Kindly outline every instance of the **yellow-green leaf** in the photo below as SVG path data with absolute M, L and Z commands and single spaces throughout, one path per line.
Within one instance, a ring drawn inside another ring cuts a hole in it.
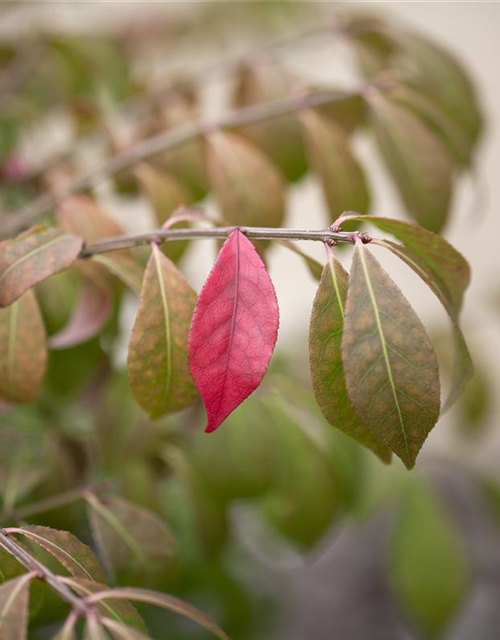
M 453 163 L 441 140 L 426 126 L 422 120 L 411 111 L 374 90 L 370 94 L 368 101 L 371 126 L 383 158 L 390 172 L 408 212 L 421 226 L 436 232 L 441 231 L 446 223 L 451 203 L 453 175 Z
M 378 440 L 399 456 L 408 468 L 414 467 L 416 457 L 427 436 L 439 417 L 440 387 L 437 360 L 433 347 L 422 324 L 404 296 L 363 244 L 357 242 L 349 281 L 342 346 L 342 354 L 347 390 L 354 409 L 366 427 L 372 431 Z
M 314 301 L 310 323 L 309 338 L 309 354 L 312 383 L 317 403 L 328 422 L 340 429 L 363 445 L 369 448 L 385 462 L 390 462 L 391 451 L 377 440 L 377 434 L 369 429 L 360 421 L 353 408 L 347 393 L 341 354 L 341 345 L 349 276 L 340 263 L 331 255 L 324 269 Z
M 392 541 L 390 573 L 393 591 L 407 617 L 429 640 L 440 639 L 462 604 L 468 587 L 469 573 L 466 565 L 465 552 L 457 533 L 445 510 L 427 484 L 420 481 L 409 483 L 401 499 L 401 508 Z
M 93 255 L 91 261 L 104 266 L 114 276 L 120 280 L 134 291 L 139 293 L 142 287 L 144 272 L 143 266 L 132 257 L 119 251 Z
M 46 334 L 39 308 L 34 293 L 30 290 L 8 307 L 0 310 L 0 397 L 4 400 L 12 402 L 28 403 L 33 401 L 37 398 L 46 369 L 47 357 Z
M 303 125 L 308 155 L 312 166 L 320 181 L 330 215 L 330 222 L 335 221 L 342 212 L 352 210 L 362 213 L 366 213 L 369 207 L 369 194 L 364 174 L 361 167 L 350 148 L 349 140 L 340 127 L 310 109 L 301 113 L 301 121 Z
M 196 294 L 170 260 L 154 245 L 145 272 L 138 309 L 129 344 L 128 365 L 129 380 L 133 395 L 142 408 L 153 418 L 181 409 L 192 403 L 196 396 L 196 391 L 189 371 L 187 359 L 187 343 L 192 314 L 196 301 Z
M 0 307 L 6 307 L 16 300 L 28 289 L 37 283 L 69 267 L 76 259 L 82 247 L 82 238 L 61 231 L 55 228 L 45 228 L 41 226 L 31 228 L 14 238 L 3 241 L 0 245 Z

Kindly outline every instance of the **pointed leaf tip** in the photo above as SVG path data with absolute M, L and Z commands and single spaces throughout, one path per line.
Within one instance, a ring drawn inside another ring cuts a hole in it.
M 188 342 L 188 356 L 191 373 L 205 405 L 208 414 L 207 433 L 213 432 L 260 384 L 267 368 L 277 339 L 279 316 L 277 300 L 273 285 L 265 267 L 254 246 L 237 228 L 228 237 L 202 290 L 195 309 Z

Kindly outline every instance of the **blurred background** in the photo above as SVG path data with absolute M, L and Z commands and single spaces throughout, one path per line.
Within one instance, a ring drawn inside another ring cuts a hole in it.
M 197 116 L 209 120 L 230 109 L 245 64 L 275 65 L 294 78 L 294 86 L 326 86 L 348 91 L 361 85 L 359 63 L 347 39 L 336 33 L 313 33 L 276 48 L 270 63 L 263 47 L 355 13 L 386 21 L 397 34 L 399 29 L 419 33 L 457 57 L 472 80 L 485 124 L 471 166 L 458 177 L 444 235 L 471 263 L 472 277 L 461 320 L 477 371 L 462 397 L 432 431 L 411 474 L 397 461 L 387 467 L 324 421 L 313 400 L 308 373 L 308 323 L 317 284 L 298 255 L 274 245 L 266 256 L 282 312 L 277 350 L 263 387 L 212 438 L 203 438 L 203 412 L 199 405 L 156 423 L 148 421 L 130 396 L 125 368 L 127 343 L 137 307 L 137 294 L 117 288 L 112 316 L 102 333 L 84 344 L 52 353 L 41 399 L 28 407 L 4 406 L 0 415 L 0 474 L 4 521 L 26 521 L 68 530 L 93 545 L 93 523 L 80 499 L 46 510 L 42 501 L 86 485 L 157 514 L 169 528 L 168 544 L 158 533 L 152 566 L 138 565 L 127 556 L 107 558 L 116 583 L 151 586 L 175 593 L 210 613 L 235 640 L 405 640 L 424 638 L 492 640 L 500 639 L 500 434 L 498 398 L 500 394 L 500 264 L 496 210 L 500 201 L 499 101 L 500 6 L 493 2 L 98 2 L 3 2 L 0 8 L 0 149 L 2 214 L 16 209 L 146 135 Z M 155 228 L 155 211 L 146 191 L 131 173 L 100 182 L 90 194 L 118 228 L 130 232 Z M 447 316 L 423 284 L 395 258 L 374 250 L 424 321 L 444 359 L 443 378 L 446 387 L 449 341 Z M 369 178 L 372 214 L 407 219 L 398 192 L 369 135 L 356 131 L 351 142 Z M 321 229 L 330 219 L 318 179 L 308 172 L 288 185 L 286 227 Z M 74 276 L 57 276 L 36 291 L 50 334 L 66 324 L 75 298 Z M 220 210 L 187 156 L 165 159 L 154 168 L 175 174 L 196 202 L 215 215 Z M 215 242 L 193 242 L 179 258 L 180 269 L 198 292 L 216 256 Z M 161 640 L 201 639 L 209 636 L 172 616 L 144 610 L 152 637 Z M 32 640 L 48 639 L 65 616 L 59 602 L 46 595 L 29 628 Z M 321 245 L 303 248 L 320 262 L 325 261 Z M 348 267 L 351 249 L 341 249 L 338 256 Z M 450 548 L 457 551 L 442 563 Z

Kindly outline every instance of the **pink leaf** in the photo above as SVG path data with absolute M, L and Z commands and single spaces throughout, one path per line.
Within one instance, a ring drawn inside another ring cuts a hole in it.
M 77 302 L 72 315 L 67 325 L 58 332 L 49 338 L 49 345 L 51 349 L 65 349 L 82 343 L 96 336 L 109 319 L 112 309 L 112 302 L 111 293 L 106 283 L 85 279 L 83 282 L 79 300 Z
M 279 322 L 279 314 L 275 291 L 264 264 L 253 245 L 237 228 L 226 240 L 199 297 L 193 316 L 188 345 L 188 356 L 191 373 L 204 402 L 208 416 L 207 433 L 214 431 L 232 411 L 258 387 L 265 373 L 276 342 Z

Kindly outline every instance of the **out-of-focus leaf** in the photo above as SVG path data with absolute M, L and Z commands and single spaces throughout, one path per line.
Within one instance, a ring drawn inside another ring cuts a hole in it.
M 76 618 L 69 616 L 57 634 L 50 639 L 53 640 L 76 640 L 76 637 L 74 629 L 76 622 Z
M 63 349 L 83 343 L 97 335 L 108 321 L 112 310 L 112 301 L 111 292 L 106 283 L 89 279 L 85 279 L 82 284 L 80 295 L 72 314 L 66 326 L 49 338 L 49 345 L 51 349 Z
M 372 430 L 378 441 L 389 448 L 400 457 L 408 468 L 412 468 L 420 448 L 439 417 L 440 385 L 436 355 L 424 327 L 404 296 L 363 244 L 357 242 L 349 281 L 342 346 L 342 353 L 347 391 L 355 411 L 368 429 Z
M 391 36 L 383 30 L 384 25 L 379 18 L 372 16 L 355 15 L 348 18 L 344 25 L 346 34 L 350 37 L 349 42 L 353 50 L 358 67 L 362 75 L 368 79 L 373 79 L 392 66 L 392 58 L 397 48 Z
M 342 361 L 341 346 L 344 323 L 344 313 L 347 295 L 349 276 L 338 261 L 331 254 L 323 272 L 313 305 L 309 334 L 309 347 L 311 375 L 315 397 L 322 412 L 329 422 L 374 452 L 385 462 L 389 462 L 391 458 L 391 451 L 379 442 L 377 433 L 366 426 L 358 417 L 353 408 L 347 392 Z
M 142 162 L 135 170 L 140 187 L 152 206 L 158 227 L 162 226 L 171 216 L 174 211 L 180 206 L 187 205 L 192 202 L 192 198 L 181 185 L 171 176 L 165 172 L 161 172 L 152 166 Z M 182 256 L 190 243 L 178 241 L 179 242 L 163 243 L 161 247 L 162 252 L 174 262 L 178 261 Z M 184 228 L 190 225 L 184 223 L 178 223 L 178 228 Z
M 368 99 L 370 122 L 383 158 L 393 178 L 408 212 L 419 224 L 432 231 L 440 232 L 446 223 L 449 211 L 452 193 L 453 169 L 451 158 L 440 139 L 426 126 L 422 120 L 411 111 L 373 90 Z
M 106 582 L 106 576 L 97 558 L 89 547 L 77 539 L 74 535 L 67 531 L 63 531 L 41 526 L 28 525 L 21 528 L 11 530 L 28 538 L 55 557 L 72 576 L 100 582 Z
M 243 127 L 237 130 L 250 140 L 266 154 L 281 169 L 288 180 L 294 181 L 300 178 L 307 170 L 307 162 L 298 121 L 294 115 L 285 115 L 266 122 L 256 123 Z M 289 95 L 292 88 L 292 80 L 281 66 L 271 60 L 262 61 L 243 65 L 240 70 L 234 96 L 235 105 L 239 108 L 272 101 Z
M 121 588 L 109 589 L 103 592 L 94 594 L 91 599 L 92 602 L 101 602 L 110 599 L 124 599 L 143 602 L 157 606 L 179 614 L 195 622 L 212 633 L 221 640 L 229 640 L 228 636 L 218 626 L 211 618 L 192 605 L 173 596 L 146 589 L 128 587 Z
M 424 90 L 435 102 L 441 106 L 467 137 L 471 149 L 477 140 L 482 128 L 482 118 L 477 99 L 476 92 L 470 77 L 460 63 L 447 51 L 440 46 L 419 35 L 405 33 L 398 36 L 397 40 L 400 47 L 408 56 L 410 64 L 416 66 L 417 72 L 414 81 L 417 87 Z
M 391 98 L 420 117 L 434 134 L 441 139 L 449 153 L 459 167 L 465 167 L 469 162 L 472 149 L 471 143 L 463 129 L 444 112 L 441 107 L 433 102 L 430 97 L 418 92 L 411 87 L 400 84 L 389 94 Z
M 356 217 L 348 216 L 348 220 L 366 220 L 380 229 L 393 235 L 402 242 L 402 245 L 386 240 L 377 240 L 376 243 L 388 249 L 407 264 L 429 287 L 440 301 L 450 317 L 452 328 L 455 351 L 455 361 L 453 366 L 451 387 L 443 409 L 449 408 L 460 395 L 473 373 L 473 364 L 465 340 L 458 324 L 458 317 L 462 304 L 464 293 L 470 281 L 470 268 L 464 257 L 442 237 L 416 225 L 396 220 L 371 216 Z
M 309 110 L 301 113 L 301 120 L 304 130 L 307 149 L 311 164 L 321 183 L 325 199 L 329 210 L 331 222 L 337 219 L 342 212 L 352 210 L 362 213 L 366 213 L 369 207 L 369 194 L 365 178 L 362 169 L 350 148 L 348 138 L 339 127 L 313 111 Z
M 281 450 L 276 460 L 274 469 L 275 481 L 272 489 L 263 501 L 262 506 L 265 517 L 278 532 L 300 549 L 306 549 L 314 546 L 343 511 L 342 494 L 334 472 L 325 453 L 309 432 L 309 424 L 304 429 L 275 398 L 264 401 L 268 415 L 268 425 L 275 433 Z
M 108 640 L 109 637 L 104 628 L 95 616 L 87 616 L 86 620 L 86 624 L 83 639 L 86 640 Z
M 36 299 L 32 291 L 26 291 L 23 296 L 6 308 L 0 310 L 0 398 L 12 402 L 28 403 L 33 401 L 37 398 L 46 369 L 47 357 L 46 336 L 41 316 Z
M 55 275 L 43 281 L 36 286 L 35 290 L 37 298 L 47 331 L 49 335 L 61 330 L 68 323 L 72 312 L 77 302 L 81 284 L 81 278 L 72 267 Z
M 175 148 L 159 154 L 152 159 L 152 164 L 175 178 L 191 195 L 193 201 L 199 200 L 205 196 L 208 189 L 208 185 L 203 156 L 203 141 L 201 137 Z M 177 94 L 175 98 L 171 96 L 169 100 L 162 106 L 162 129 L 168 129 L 186 124 L 199 118 L 195 96 L 189 90 Z
M 120 599 L 111 597 L 103 601 L 98 601 L 97 606 L 98 610 L 101 615 L 106 616 L 122 624 L 133 628 L 147 634 L 147 628 L 137 610 L 125 599 Z M 109 587 L 93 581 L 70 577 L 62 580 L 78 594 L 86 598 L 96 594 L 109 591 Z
M 96 240 L 121 235 L 123 231 L 122 227 L 114 220 L 105 213 L 102 210 L 93 199 L 87 196 L 74 196 L 64 201 L 57 211 L 57 217 L 60 225 L 69 232 L 83 237 L 87 243 Z
M 202 435 L 195 440 L 192 458 L 195 469 L 214 494 L 223 500 L 255 497 L 264 493 L 272 486 L 277 458 L 280 454 L 280 445 L 271 426 L 269 417 L 257 399 L 251 397 L 226 420 L 226 428 L 215 433 L 208 439 Z
M 29 584 L 33 577 L 31 574 L 26 574 L 6 582 L 0 586 L 0 637 L 4 640 L 26 640 L 27 636 L 28 612 L 29 590 Z
M 479 434 L 484 426 L 490 411 L 492 402 L 492 388 L 491 381 L 486 371 L 478 367 L 477 358 L 474 358 L 475 370 L 469 383 L 465 388 L 460 398 L 458 419 L 459 419 L 465 432 L 472 434 Z
M 153 245 L 152 253 L 147 265 L 142 287 L 138 311 L 131 334 L 127 364 L 132 393 L 139 404 L 153 418 L 184 408 L 193 402 L 196 395 L 196 390 L 189 372 L 187 357 L 187 345 L 189 329 L 196 300 L 196 294 L 181 274 L 169 259 L 163 255 L 157 245 Z
M 341 129 L 347 135 L 351 134 L 364 123 L 365 117 L 365 105 L 361 96 L 346 92 L 339 91 L 337 100 L 315 107 L 314 110 L 327 120 L 331 121 Z
M 276 240 L 277 243 L 285 247 L 301 257 L 303 260 L 313 278 L 320 280 L 323 270 L 323 266 L 313 258 L 306 253 L 299 249 L 296 244 L 287 240 Z
M 54 228 L 45 228 L 39 225 L 24 232 L 15 238 L 6 240 L 0 243 L 0 307 L 6 307 L 16 300 L 28 289 L 37 283 L 50 276 L 69 267 L 76 259 L 82 247 L 82 239 Z
M 14 148 L 17 142 L 19 127 L 17 119 L 12 116 L 2 114 L 0 118 L 0 162 L 3 162 L 8 156 Z
M 464 551 L 456 531 L 445 510 L 427 485 L 420 481 L 409 483 L 402 497 L 400 511 L 392 542 L 390 565 L 393 591 L 404 612 L 420 631 L 424 633 L 426 638 L 433 639 L 440 638 L 463 602 L 468 587 L 469 577 Z
M 176 544 L 166 523 L 153 512 L 116 497 L 110 497 L 99 499 L 90 493 L 87 498 L 89 518 L 94 536 L 103 557 L 114 571 L 122 576 L 133 576 L 138 573 L 147 574 L 150 580 L 151 574 L 171 575 L 177 569 Z
M 206 147 L 208 172 L 215 196 L 221 209 L 222 217 L 231 225 L 246 226 L 280 227 L 285 213 L 285 191 L 283 178 L 278 170 L 260 150 L 242 137 L 232 133 L 214 132 L 207 137 Z
M 112 637 L 116 640 L 153 640 L 148 636 L 143 634 L 139 631 L 123 625 L 109 618 L 103 618 L 102 623 L 111 633 Z
M 123 283 L 134 291 L 139 293 L 142 287 L 142 283 L 144 275 L 144 269 L 142 265 L 133 258 L 120 251 L 93 255 L 91 260 L 106 267 L 112 275 L 120 279 Z

